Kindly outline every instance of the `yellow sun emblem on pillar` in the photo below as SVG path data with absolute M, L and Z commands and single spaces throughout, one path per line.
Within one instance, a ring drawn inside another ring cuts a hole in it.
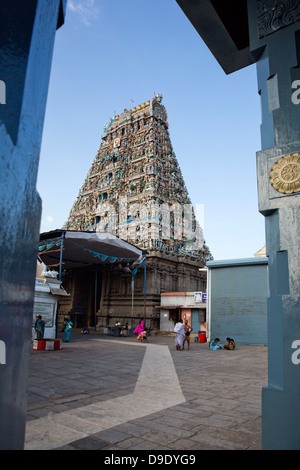
M 270 172 L 269 179 L 270 177 L 270 182 L 274 189 L 281 193 L 286 194 L 292 194 L 300 191 L 300 153 L 294 153 L 282 157 L 274 164 Z

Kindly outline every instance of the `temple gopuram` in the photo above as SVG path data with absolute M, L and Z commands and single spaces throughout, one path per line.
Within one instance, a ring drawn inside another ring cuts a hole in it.
M 113 117 L 104 126 L 100 147 L 70 212 L 68 219 L 63 228 L 67 230 L 102 232 L 109 232 L 147 252 L 146 266 L 141 266 L 133 271 L 123 266 L 107 266 L 98 273 L 95 322 L 98 330 L 119 321 L 132 327 L 145 315 L 147 326 L 153 329 L 159 329 L 160 312 L 158 308 L 161 293 L 206 290 L 206 274 L 198 269 L 205 266 L 207 259 L 213 259 L 203 237 L 203 232 L 197 221 L 169 135 L 166 109 L 162 102 L 162 95 L 157 94 L 153 99 Z M 78 326 L 93 325 L 94 309 L 93 302 L 84 299 L 83 291 L 87 288 L 87 272 L 81 285 L 80 279 L 83 273 L 65 273 L 64 287 L 72 293 L 70 299 L 65 299 L 64 314 L 72 315 Z M 80 322 L 78 314 L 85 311 Z

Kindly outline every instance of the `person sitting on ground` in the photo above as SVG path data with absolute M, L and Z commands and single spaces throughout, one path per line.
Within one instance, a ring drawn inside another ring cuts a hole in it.
M 147 338 L 147 334 L 145 328 L 137 337 L 138 340 L 142 342 L 144 342 L 144 341 L 148 342 Z
M 220 340 L 218 339 L 220 338 L 216 338 L 209 343 L 209 348 L 213 350 L 217 350 L 222 349 L 222 345 L 218 344 Z
M 227 350 L 231 350 L 235 349 L 236 346 L 234 340 L 232 338 L 228 337 L 225 339 L 227 340 L 227 344 L 226 344 L 222 347 Z

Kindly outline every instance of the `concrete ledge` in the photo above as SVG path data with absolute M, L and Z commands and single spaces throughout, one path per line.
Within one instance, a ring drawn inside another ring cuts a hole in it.
M 47 338 L 40 340 L 33 340 L 32 347 L 33 350 L 58 350 L 62 349 L 61 342 L 61 340 L 57 339 L 45 339 Z

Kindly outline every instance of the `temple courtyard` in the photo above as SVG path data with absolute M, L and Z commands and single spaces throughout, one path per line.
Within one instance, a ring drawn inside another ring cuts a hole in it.
M 25 450 L 81 450 L 126 451 L 167 451 L 171 454 L 180 450 L 195 452 L 199 450 L 261 450 L 261 389 L 267 382 L 267 346 L 238 345 L 234 351 L 220 350 L 210 350 L 207 343 L 191 342 L 190 350 L 176 351 L 173 336 L 148 336 L 148 343 L 139 343 L 135 336 L 121 337 L 105 336 L 93 331 L 87 336 L 74 329 L 69 343 L 62 343 L 62 350 L 40 351 L 32 350 L 30 362 Z

